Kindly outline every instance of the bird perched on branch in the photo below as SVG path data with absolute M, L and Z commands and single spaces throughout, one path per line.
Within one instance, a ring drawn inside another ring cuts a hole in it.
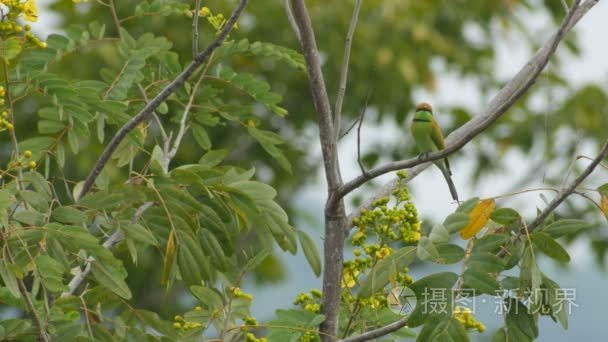
M 411 128 L 412 133 L 417 147 L 420 152 L 424 154 L 441 150 L 445 148 L 444 138 L 440 128 L 433 116 L 432 106 L 428 103 L 423 102 L 417 105 Z M 458 202 L 458 195 L 454 184 L 452 180 L 450 167 L 447 157 L 443 160 L 436 160 L 432 162 L 439 168 L 445 179 L 449 187 L 450 192 L 453 199 Z

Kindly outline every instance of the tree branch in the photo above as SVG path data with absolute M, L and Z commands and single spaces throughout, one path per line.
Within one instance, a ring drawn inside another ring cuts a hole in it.
M 378 337 L 384 336 L 400 329 L 407 325 L 407 321 L 408 317 L 404 317 L 399 320 L 382 327 L 372 330 L 368 331 L 357 336 L 354 336 L 340 340 L 339 342 L 359 342 L 368 341 L 374 339 Z
M 193 14 L 192 33 L 192 54 L 193 58 L 198 55 L 198 51 L 199 47 L 198 48 L 199 40 L 199 21 L 200 13 L 199 15 L 200 10 L 201 0 L 196 0 L 195 5 L 195 9 Z
M 481 114 L 477 115 L 465 124 L 451 133 L 446 139 L 446 148 L 440 151 L 427 154 L 425 158 L 413 158 L 389 163 L 368 171 L 366 175 L 361 175 L 343 185 L 338 191 L 338 197 L 331 199 L 336 201 L 341 199 L 370 180 L 392 171 L 416 167 L 409 172 L 408 182 L 430 165 L 429 162 L 443 158 L 463 147 L 475 137 L 489 127 L 499 118 L 532 86 L 554 53 L 558 45 L 572 28 L 599 0 L 588 0 L 581 4 L 581 0 L 576 0 L 567 15 L 562 22 L 558 30 L 536 53 L 524 66 L 496 95 L 490 102 L 488 106 Z M 374 199 L 369 199 L 346 218 L 351 223 L 353 218 L 359 216 L 362 209 L 368 208 Z M 394 187 L 387 183 L 373 198 L 383 197 L 391 193 Z M 397 184 L 394 179 L 391 184 Z
M 326 318 L 320 327 L 320 333 L 324 341 L 334 341 L 338 331 L 343 257 L 344 241 L 345 210 L 343 200 L 329 201 L 337 195 L 337 190 L 343 185 L 337 155 L 337 141 L 335 137 L 331 109 L 319 59 L 319 55 L 310 18 L 303 0 L 292 0 L 294 19 L 300 33 L 300 41 L 306 62 L 308 75 L 315 108 L 318 118 L 319 133 L 326 179 L 328 184 L 328 198 L 325 208 L 325 226 L 323 288 L 322 310 Z
M 342 108 L 348 76 L 349 64 L 352 42 L 357 23 L 362 1 L 363 0 L 356 0 L 349 28 L 347 33 L 342 63 L 341 68 L 340 81 L 338 93 L 336 100 L 334 114 L 334 132 L 335 140 L 338 140 L 340 132 Z
M 301 35 L 297 24 L 294 17 L 290 2 L 290 0 L 284 0 L 284 6 L 287 18 L 291 27 L 295 34 L 299 42 L 300 41 L 301 43 Z
M 77 200 L 81 198 L 89 192 L 98 176 L 105 166 L 120 143 L 136 126 L 142 122 L 168 97 L 184 84 L 184 83 L 196 70 L 200 65 L 206 62 L 214 51 L 221 45 L 228 35 L 248 2 L 248 0 L 240 0 L 238 5 L 216 38 L 204 51 L 197 55 L 187 67 L 136 115 L 123 126 L 119 130 L 108 144 L 100 157 L 86 179 Z
M 73 294 L 86 278 L 91 271 L 92 265 L 93 260 L 94 262 L 94 257 L 88 257 L 84 270 L 79 271 L 75 274 L 71 280 L 68 285 L 68 290 L 61 294 L 61 298 L 66 298 Z M 117 230 L 101 245 L 105 248 L 110 249 L 124 239 L 124 236 L 122 232 Z M 131 223 L 135 224 L 147 209 L 154 205 L 154 202 L 144 202 L 136 211 L 131 219 Z
M 585 170 L 572 182 L 567 187 L 562 189 L 558 194 L 536 218 L 531 223 L 527 225 L 527 230 L 529 234 L 540 226 L 543 222 L 566 198 L 574 193 L 577 193 L 576 189 L 595 169 L 608 155 L 608 141 L 607 139 L 602 148 L 597 156 Z M 517 240 L 521 235 L 525 233 L 520 230 L 511 240 L 512 242 Z M 500 257 L 504 257 L 507 253 L 505 249 L 501 249 L 497 255 Z

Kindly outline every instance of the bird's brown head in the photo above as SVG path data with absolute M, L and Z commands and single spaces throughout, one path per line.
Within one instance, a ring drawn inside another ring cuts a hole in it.
M 416 112 L 421 111 L 427 111 L 431 113 L 432 113 L 432 108 L 431 104 L 430 104 L 426 102 L 421 102 L 423 103 L 419 103 L 416 107 Z

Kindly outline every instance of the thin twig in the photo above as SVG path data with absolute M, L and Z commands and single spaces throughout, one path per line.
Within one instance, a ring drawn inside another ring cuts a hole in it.
M 561 187 L 563 188 L 565 187 L 570 176 L 578 159 L 578 152 L 582 139 L 583 135 L 583 131 L 579 129 L 578 131 L 578 135 L 575 150 L 575 158 L 573 158 L 569 165 L 563 180 L 562 183 Z
M 339 191 L 339 195 L 333 201 L 339 200 L 371 179 L 378 177 L 389 172 L 409 168 L 407 181 L 413 179 L 430 165 L 430 161 L 439 160 L 458 150 L 490 126 L 499 118 L 530 88 L 546 65 L 551 56 L 555 53 L 558 44 L 573 27 L 599 0 L 587 0 L 579 7 L 581 0 L 576 0 L 567 16 L 565 17 L 556 33 L 537 52 L 526 64 L 495 96 L 484 111 L 450 134 L 446 139 L 446 149 L 436 152 L 428 153 L 425 158 L 417 157 L 402 161 L 392 162 L 368 171 L 368 177 L 362 175 L 344 184 Z M 391 193 L 397 184 L 397 179 L 393 179 L 382 187 L 378 192 L 369 198 L 360 206 L 347 216 L 347 221 L 352 223 L 352 219 L 360 215 L 361 210 L 369 207 L 374 200 Z
M 95 259 L 92 257 L 88 257 L 84 270 L 75 272 L 76 273 L 68 284 L 68 290 L 61 294 L 61 298 L 66 298 L 73 294 L 86 278 L 91 271 L 92 267 L 92 263 Z M 124 239 L 124 234 L 119 230 L 115 230 L 110 236 L 102 245 L 105 248 L 110 249 Z M 145 202 L 138 208 L 131 219 L 131 223 L 135 224 L 138 220 L 148 208 L 152 207 L 156 203 L 152 202 Z
M 568 13 L 570 9 L 566 1 L 567 0 L 560 0 L 563 8 L 564 8 L 565 12 Z
M 193 14 L 192 33 L 192 56 L 194 59 L 196 55 L 197 57 L 198 52 L 199 36 L 199 21 L 200 13 L 199 15 L 200 10 L 201 0 L 196 0 L 195 5 L 195 10 Z
M 166 174 L 169 169 L 169 165 L 170 161 L 174 158 L 178 150 L 182 140 L 189 126 L 187 122 L 188 117 L 194 102 L 195 97 L 198 91 L 198 89 L 202 81 L 205 77 L 207 71 L 211 62 L 205 64 L 205 66 L 197 81 L 192 89 L 188 102 L 185 107 L 180 122 L 178 133 L 174 141 L 173 146 L 169 151 L 165 153 L 163 168 Z M 208 59 L 211 60 L 212 56 Z
M 291 7 L 290 0 L 284 0 L 284 6 L 287 18 L 291 27 L 295 34 L 299 42 L 300 40 L 301 42 L 301 34 L 297 24 L 293 15 L 293 12 Z
M 361 160 L 361 129 L 364 119 L 366 111 L 366 108 L 364 108 L 358 121 L 359 121 L 357 131 L 357 160 L 361 171 L 363 176 L 364 176 L 368 173 L 367 172 L 364 167 Z
M 18 161 L 20 153 L 19 149 L 18 142 L 15 131 L 15 117 L 14 108 L 11 96 L 9 75 L 7 62 L 5 61 L 3 64 L 3 72 L 5 83 L 5 101 L 7 104 L 12 127 L 9 131 L 9 134 L 11 139 L 13 154 L 13 160 Z M 24 191 L 23 182 L 23 176 L 22 167 L 23 166 L 19 165 L 16 167 L 17 171 L 17 187 L 20 191 Z M 28 204 L 24 202 L 25 206 L 27 210 Z
M 151 115 L 152 115 L 156 123 L 159 128 L 163 142 L 165 142 L 170 139 L 167 135 L 163 125 L 159 117 L 156 112 L 155 110 Z M 137 82 L 137 85 L 139 89 L 146 104 L 150 102 L 147 96 L 146 91 L 141 84 L 141 83 Z
M 186 80 L 196 71 L 201 64 L 205 63 L 214 51 L 221 45 L 228 35 L 248 2 L 248 0 L 240 0 L 239 4 L 230 17 L 221 31 L 216 38 L 204 51 L 197 55 L 191 63 L 170 83 L 136 115 L 123 126 L 119 130 L 110 141 L 84 182 L 82 189 L 78 197 L 80 199 L 89 192 L 98 176 L 105 166 L 120 143 L 135 127 L 148 118 L 148 117 L 162 102 L 183 85 Z
M 362 1 L 363 0 L 356 0 L 351 20 L 345 41 L 344 53 L 341 68 L 339 88 L 334 111 L 334 135 L 336 140 L 339 139 L 341 123 L 341 118 L 343 102 L 348 78 L 349 62 L 351 51 L 352 42 L 357 24 Z
M 605 158 L 608 156 L 608 140 L 607 140 L 597 156 L 592 162 L 578 177 L 565 188 L 560 191 L 556 198 L 553 199 L 547 206 L 527 227 L 527 231 L 531 232 L 538 228 L 544 221 L 567 197 L 576 192 L 576 188 L 589 176 L 600 163 Z M 521 229 L 510 241 L 517 241 L 522 234 Z M 505 255 L 504 251 L 500 251 L 497 255 L 502 257 Z
M 376 338 L 381 337 L 396 331 L 402 328 L 407 325 L 408 316 L 406 316 L 394 322 L 379 328 L 372 330 L 366 332 L 356 336 L 354 336 L 337 341 L 339 342 L 359 342 L 368 341 Z
M 345 136 L 350 133 L 351 130 L 356 126 L 363 116 L 368 106 L 369 101 L 372 95 L 375 82 L 376 72 L 375 68 L 372 68 L 371 76 L 368 85 L 367 93 L 365 99 L 364 104 L 361 110 L 358 118 L 353 121 L 353 122 L 345 132 L 339 136 L 338 140 L 340 140 Z
M 120 21 L 118 17 L 115 5 L 114 0 L 109 0 L 109 5 L 111 12 L 112 17 L 117 30 L 117 34 L 118 38 L 121 38 L 121 28 Z
M 582 159 L 593 160 L 593 159 L 587 156 L 583 155 L 579 155 L 575 158 L 578 160 L 578 159 Z M 603 163 L 598 164 L 603 168 L 606 169 L 608 169 L 608 165 L 607 165 Z
M 50 341 L 50 337 L 48 335 L 45 324 L 42 321 L 35 307 L 34 303 L 28 290 L 25 284 L 21 278 L 17 278 L 18 287 L 30 312 L 31 312 L 34 319 L 39 329 L 40 336 L 38 337 L 44 342 Z M 8 245 L 5 245 L 3 251 L 4 257 L 10 264 L 14 264 L 14 260 L 10 252 Z

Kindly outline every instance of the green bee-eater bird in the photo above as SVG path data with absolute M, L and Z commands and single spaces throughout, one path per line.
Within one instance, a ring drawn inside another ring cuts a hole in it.
M 433 116 L 431 104 L 425 103 L 421 103 L 416 106 L 416 111 L 412 123 L 411 130 L 418 150 L 422 153 L 434 152 L 445 148 L 444 138 L 440 128 Z M 446 157 L 443 161 L 437 160 L 433 162 L 441 171 L 449 187 L 452 198 L 458 202 L 458 195 L 454 184 L 451 177 L 451 172 L 448 160 Z

